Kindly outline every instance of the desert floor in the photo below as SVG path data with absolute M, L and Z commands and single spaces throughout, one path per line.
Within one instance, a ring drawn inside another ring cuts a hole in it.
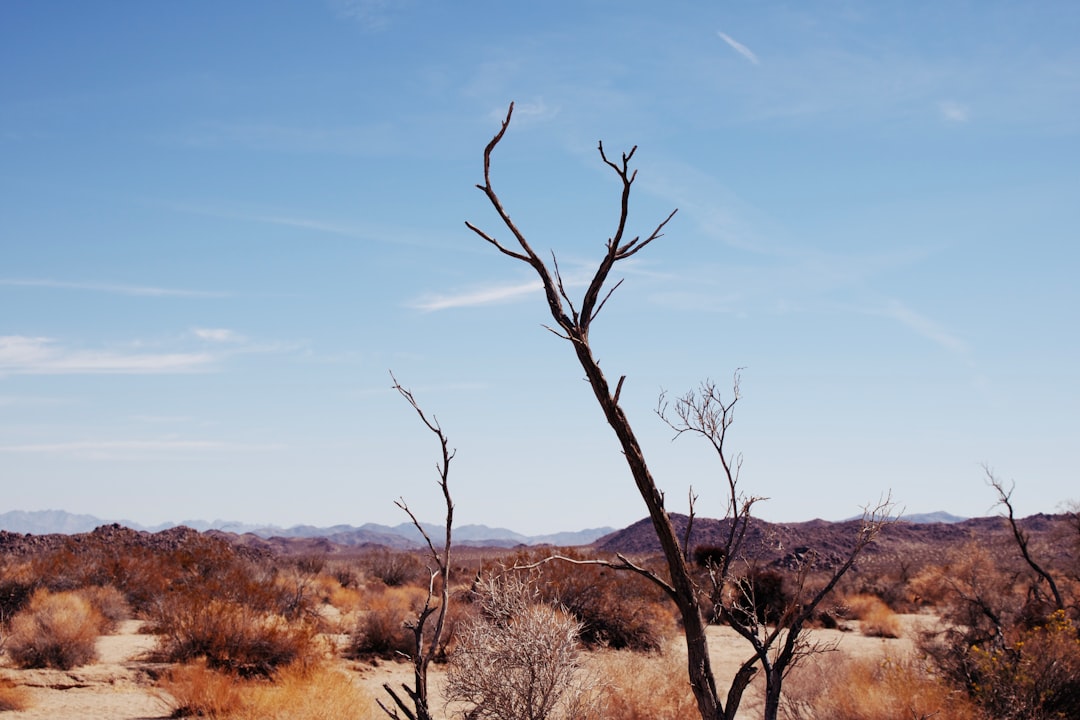
M 51 670 L 18 670 L 0 660 L 0 676 L 29 689 L 31 707 L 23 711 L 3 713 L 5 720 L 155 720 L 169 717 L 169 709 L 155 689 L 153 679 L 167 667 L 146 662 L 140 658 L 155 644 L 154 636 L 141 634 L 141 621 L 123 622 L 115 634 L 98 639 L 99 662 L 69 671 Z M 914 651 L 913 639 L 919 627 L 935 621 L 927 616 L 899 615 L 906 631 L 901 638 L 891 639 L 865 637 L 856 631 L 812 630 L 809 636 L 813 641 L 838 644 L 836 657 L 906 657 Z M 727 627 L 710 628 L 714 672 L 723 687 L 747 655 L 747 643 Z M 375 665 L 349 663 L 356 682 L 368 688 L 373 696 L 380 697 L 384 681 L 395 685 L 411 680 L 411 667 L 401 663 L 383 662 Z M 760 715 L 750 690 L 738 717 L 749 719 Z M 436 667 L 432 671 L 431 685 L 435 692 L 433 707 L 442 707 L 437 695 L 441 682 L 441 670 Z

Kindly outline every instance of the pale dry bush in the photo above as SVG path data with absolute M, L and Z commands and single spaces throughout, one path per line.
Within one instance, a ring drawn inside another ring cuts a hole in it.
M 96 660 L 96 641 L 105 623 L 104 618 L 86 599 L 76 592 L 53 593 L 40 588 L 31 597 L 25 608 L 11 619 L 9 634 L 5 641 L 5 651 L 16 665 L 25 668 L 54 668 L 66 670 Z
M 913 660 L 875 659 L 852 659 L 826 655 L 816 657 L 799 665 L 785 681 L 781 716 L 787 720 L 925 720 L 929 718 L 946 718 L 950 720 L 986 720 L 976 707 L 961 693 L 954 691 L 924 665 Z
M 566 612 L 542 603 L 531 581 L 515 575 L 503 575 L 482 580 L 475 597 L 481 611 L 477 616 L 462 623 L 446 677 L 446 698 L 468 706 L 462 714 L 469 719 L 510 720 L 535 720 L 589 717 L 597 717 L 600 698 L 595 678 L 582 667 L 578 637 L 581 625 Z
M 686 654 L 678 652 L 673 640 L 665 643 L 660 651 L 646 654 L 628 651 L 603 651 L 590 658 L 590 667 L 598 677 L 603 678 L 602 700 L 605 716 L 619 720 L 697 720 L 699 716 L 695 699 L 686 680 Z
M 0 679 L 0 712 L 13 711 L 18 711 L 26 709 L 30 706 L 29 694 L 26 688 L 17 686 L 10 681 L 5 679 Z
M 860 620 L 862 634 L 869 637 L 894 638 L 900 637 L 902 633 L 902 627 L 899 619 L 893 611 L 883 600 L 876 596 L 867 594 L 858 594 L 845 599 L 844 604 L 848 614 Z

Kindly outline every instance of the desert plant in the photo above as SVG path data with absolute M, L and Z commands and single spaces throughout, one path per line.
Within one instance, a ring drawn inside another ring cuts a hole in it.
M 1045 720 L 1075 717 L 1080 705 L 1080 639 L 1077 627 L 1067 618 L 1064 610 L 1057 610 L 1045 625 L 1030 630 L 1022 629 L 1013 632 L 1009 641 L 1001 648 L 974 646 L 971 651 L 969 684 L 972 696 L 990 715 L 1001 720 Z
M 272 681 L 238 679 L 232 675 L 211 670 L 203 660 L 174 667 L 157 682 L 158 697 L 173 717 L 204 717 L 213 720 L 335 720 L 342 718 L 357 720 L 372 720 L 378 711 L 369 694 L 353 684 L 344 673 L 321 664 L 305 668 L 287 667 L 278 672 Z
M 571 615 L 542 603 L 530 581 L 513 574 L 484 578 L 476 591 L 480 614 L 458 631 L 458 646 L 451 655 L 446 681 L 446 698 L 466 704 L 465 717 L 473 719 L 506 720 L 538 720 L 587 716 L 586 708 L 599 700 L 586 673 L 582 671 L 577 637 L 581 627 Z
M 120 621 L 127 619 L 130 615 L 130 608 L 123 593 L 113 586 L 99 586 L 95 585 L 78 589 L 78 594 L 88 601 L 101 615 L 104 621 L 102 628 L 103 632 L 113 632 Z
M 696 714 L 695 699 L 685 680 L 685 656 L 670 642 L 665 642 L 659 651 L 646 654 L 622 651 L 604 651 L 589 659 L 598 676 L 603 678 L 602 701 L 604 716 L 621 720 L 683 720 Z
M 209 668 L 204 657 L 174 666 L 158 680 L 157 688 L 160 701 L 168 708 L 172 718 L 195 717 L 205 717 L 214 720 L 233 717 L 242 705 L 242 686 L 234 676 L 217 672 Z
M 667 598 L 657 586 L 638 576 L 617 572 L 608 567 L 592 563 L 544 562 L 550 555 L 522 551 L 514 559 L 514 567 L 522 568 L 544 568 L 536 586 L 539 597 L 550 605 L 561 608 L 572 614 L 581 624 L 580 641 L 587 648 L 626 649 L 645 652 L 658 651 L 674 629 L 674 619 L 666 603 Z M 566 559 L 585 560 L 585 556 L 573 549 L 567 549 L 558 556 Z
M 243 686 L 243 700 L 240 708 L 230 716 L 230 720 L 340 720 L 346 718 L 350 720 L 373 720 L 381 714 L 369 693 L 356 685 L 342 671 L 323 665 L 306 668 L 287 667 L 276 676 L 273 683 L 250 683 Z
M 389 588 L 413 583 L 421 577 L 424 571 L 423 564 L 413 552 L 381 548 L 367 553 L 362 560 L 362 566 L 368 576 L 376 578 Z
M 22 611 L 13 617 L 5 644 L 6 652 L 16 665 L 26 668 L 56 668 L 65 670 L 92 662 L 96 657 L 96 642 L 105 621 L 85 598 L 74 592 L 54 593 L 41 589 L 36 591 Z
M 161 637 L 157 653 L 161 659 L 170 662 L 189 662 L 202 657 L 211 669 L 228 671 L 244 677 L 269 676 L 278 668 L 295 663 L 311 662 L 321 657 L 325 651 L 313 622 L 305 619 L 291 621 L 278 614 L 260 610 L 230 600 L 210 599 L 188 593 L 174 593 L 161 602 L 152 627 Z
M 412 633 L 405 624 L 414 617 L 422 602 L 422 591 L 418 588 L 391 587 L 368 595 L 367 608 L 361 613 L 351 634 L 346 651 L 347 657 L 356 658 L 379 657 L 388 659 L 409 657 L 414 645 Z
M 982 716 L 978 709 L 961 694 L 956 693 L 924 666 L 911 660 L 833 658 L 822 662 L 819 655 L 818 661 L 805 663 L 794 671 L 788 681 L 781 715 L 787 720 L 925 720 L 931 718 L 947 718 L 951 720 L 981 720 Z
M 871 637 L 896 638 L 900 637 L 902 630 L 899 620 L 896 615 L 883 600 L 876 596 L 863 594 L 859 594 L 845 599 L 842 607 L 845 615 L 854 617 L 861 621 L 861 630 L 864 635 Z
M 8 679 L 0 679 L 0 712 L 11 711 L 18 711 L 26 709 L 30 706 L 30 700 L 28 691 L 23 687 L 17 686 Z

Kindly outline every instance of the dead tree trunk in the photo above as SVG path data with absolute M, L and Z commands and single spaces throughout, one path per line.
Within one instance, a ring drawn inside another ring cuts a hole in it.
M 551 271 L 536 253 L 505 210 L 492 185 L 490 173 L 491 154 L 506 133 L 513 111 L 512 103 L 500 129 L 486 147 L 484 153 L 484 183 L 476 187 L 484 192 L 505 226 L 514 237 L 517 247 L 511 248 L 469 222 L 469 228 L 504 254 L 530 265 L 540 277 L 555 326 L 548 329 L 571 343 L 607 421 L 617 436 L 637 488 L 643 498 L 669 568 L 671 582 L 669 592 L 682 618 L 688 651 L 688 676 L 702 720 L 720 720 L 728 717 L 718 695 L 707 645 L 706 624 L 693 580 L 674 527 L 664 507 L 664 500 L 647 466 L 641 447 L 618 400 L 622 377 L 613 393 L 589 345 L 589 328 L 618 283 L 606 289 L 609 274 L 616 262 L 628 258 L 662 235 L 663 228 L 674 215 L 674 211 L 646 237 L 625 238 L 631 186 L 637 174 L 628 167 L 636 148 L 621 155 L 621 162 L 609 161 L 601 142 L 599 149 L 602 160 L 615 171 L 622 183 L 621 208 L 616 230 L 578 308 L 570 301 L 555 261 Z M 735 695 L 740 696 L 749 680 L 747 676 Z

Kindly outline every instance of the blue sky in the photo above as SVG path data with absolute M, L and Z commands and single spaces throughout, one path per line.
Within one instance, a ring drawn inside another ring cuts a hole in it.
M 888 492 L 910 512 L 991 513 L 982 464 L 1017 482 L 1016 510 L 1027 515 L 1077 500 L 1080 172 L 1080 7 L 1072 3 L 452 3 L 312 0 L 305 2 L 11 2 L 0 5 L 0 461 L 6 511 L 55 508 L 147 523 L 196 518 L 321 525 L 405 520 L 392 501 L 402 495 L 423 519 L 440 520 L 435 441 L 390 386 L 390 369 L 441 422 L 458 454 L 450 477 L 459 520 L 532 533 L 631 523 L 646 513 L 569 346 L 543 329 L 546 307 L 528 271 L 467 231 L 466 219 L 506 237 L 480 191 L 482 150 L 513 99 L 514 123 L 493 159 L 495 189 L 537 249 L 554 251 L 570 283 L 589 272 L 615 226 L 619 184 L 595 152 L 598 139 L 613 153 L 638 145 L 631 226 L 644 234 L 676 207 L 665 236 L 618 269 L 625 280 L 594 326 L 592 343 L 609 377 L 627 376 L 622 398 L 672 510 L 682 510 L 692 485 L 704 516 L 723 512 L 719 467 L 700 442 L 672 437 L 653 413 L 661 389 L 679 395 L 707 377 L 723 385 L 742 367 L 742 393 L 729 443 L 744 453 L 743 488 L 771 499 L 757 509 L 767 520 L 839 519 Z

